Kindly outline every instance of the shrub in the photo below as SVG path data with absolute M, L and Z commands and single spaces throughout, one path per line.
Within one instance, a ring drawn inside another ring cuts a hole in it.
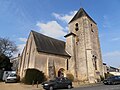
M 110 76 L 114 76 L 114 75 L 109 73 L 105 73 L 105 78 L 112 77 Z
M 45 81 L 45 76 L 43 72 L 36 69 L 27 69 L 24 77 L 22 80 L 22 82 L 26 84 L 31 84 L 29 85 L 34 84 L 36 84 L 38 82 L 39 83 L 43 83 L 41 82 Z
M 100 76 L 100 80 L 103 81 L 104 79 L 104 78 L 101 74 Z
M 67 76 L 66 74 L 67 78 L 71 80 L 72 81 L 74 81 L 74 76 L 71 74 L 67 74 Z
M 21 76 L 17 75 L 17 82 L 20 82 L 20 77 Z

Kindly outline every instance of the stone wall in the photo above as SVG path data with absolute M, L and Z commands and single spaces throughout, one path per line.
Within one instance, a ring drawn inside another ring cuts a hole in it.
M 34 68 L 34 64 L 36 51 L 36 47 L 33 37 L 32 33 L 31 32 L 26 43 L 26 45 L 23 50 L 21 57 L 21 59 L 19 63 L 18 73 L 22 79 L 23 75 L 24 77 L 25 71 L 28 67 L 29 68 Z
M 97 79 L 100 79 L 100 75 L 103 75 L 103 71 L 102 58 L 100 49 L 100 45 L 99 41 L 97 25 L 93 22 L 86 16 L 82 16 L 84 17 L 79 18 L 71 23 L 69 25 L 69 32 L 71 32 L 75 34 L 77 36 L 68 36 L 66 39 L 66 49 L 70 54 L 71 55 L 70 62 L 71 67 L 72 65 L 71 70 L 72 68 L 71 74 L 72 72 L 75 76 L 75 78 L 81 81 L 90 81 L 88 82 L 92 83 L 96 82 Z M 76 29 L 76 24 L 78 24 L 77 28 L 79 29 Z
M 35 68 L 36 68 L 41 71 L 43 71 L 45 75 L 49 78 L 51 78 L 50 75 L 51 72 L 53 74 L 53 78 L 54 77 L 58 76 L 58 72 L 61 68 L 65 70 L 64 72 L 64 76 L 66 76 L 67 68 L 67 59 L 68 57 L 61 56 L 44 53 L 40 52 L 36 54 L 35 61 Z M 49 68 L 51 68 L 51 67 L 55 68 L 53 69 L 54 71 L 49 72 Z
M 68 57 L 62 56 L 51 54 L 39 52 L 37 52 L 36 47 L 32 33 L 30 33 L 30 35 L 28 39 L 25 47 L 22 53 L 22 54 L 19 66 L 19 72 L 18 72 L 21 78 L 25 75 L 25 70 L 29 68 L 35 68 L 39 70 L 44 72 L 47 77 L 49 77 L 49 66 L 51 66 L 47 64 L 49 64 L 53 65 L 54 63 L 55 70 L 54 77 L 57 76 L 58 76 L 58 71 L 61 67 L 62 68 L 66 71 L 64 71 L 64 74 L 66 77 L 67 63 L 66 64 Z

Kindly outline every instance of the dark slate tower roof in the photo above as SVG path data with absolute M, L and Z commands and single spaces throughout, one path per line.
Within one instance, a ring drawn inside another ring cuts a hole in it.
M 65 42 L 60 40 L 55 39 L 44 35 L 40 33 L 33 31 L 31 31 L 33 35 L 34 39 L 37 49 L 38 52 L 42 52 L 52 54 L 64 56 L 69 56 L 70 58 L 69 54 L 65 51 Z
M 96 23 L 86 12 L 83 8 L 80 8 L 79 10 L 71 20 L 69 23 L 69 24 L 74 21 L 77 20 L 77 19 L 82 17 L 83 16 L 87 16 L 90 20 L 96 24 Z

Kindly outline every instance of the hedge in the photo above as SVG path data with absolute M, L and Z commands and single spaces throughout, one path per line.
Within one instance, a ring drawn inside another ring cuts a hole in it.
M 22 82 L 26 84 L 30 84 L 30 85 L 34 83 L 34 84 L 39 83 L 41 83 L 46 80 L 45 76 L 43 72 L 36 69 L 27 69 L 24 77 L 22 80 Z

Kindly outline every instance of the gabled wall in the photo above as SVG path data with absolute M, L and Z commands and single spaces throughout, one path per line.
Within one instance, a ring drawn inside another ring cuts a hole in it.
M 36 47 L 35 44 L 34 39 L 32 33 L 30 33 L 30 34 L 27 41 L 21 56 L 20 68 L 19 69 L 20 77 L 22 78 L 24 76 L 25 72 L 26 69 L 29 68 L 34 68 L 35 60 Z
M 37 52 L 37 50 L 33 35 L 32 34 L 31 32 L 26 43 L 26 45 L 22 53 L 20 65 L 19 72 L 18 72 L 21 78 L 23 78 L 25 74 L 26 69 L 31 68 L 35 68 L 41 71 L 43 71 L 47 78 L 51 78 L 50 76 L 49 67 L 54 66 L 55 71 L 54 69 L 55 74 L 54 72 L 54 77 L 57 76 L 58 76 L 58 72 L 60 68 L 62 68 L 66 71 L 64 71 L 64 76 L 66 76 L 67 68 L 67 59 L 70 57 L 57 55 L 47 53 L 39 52 Z

